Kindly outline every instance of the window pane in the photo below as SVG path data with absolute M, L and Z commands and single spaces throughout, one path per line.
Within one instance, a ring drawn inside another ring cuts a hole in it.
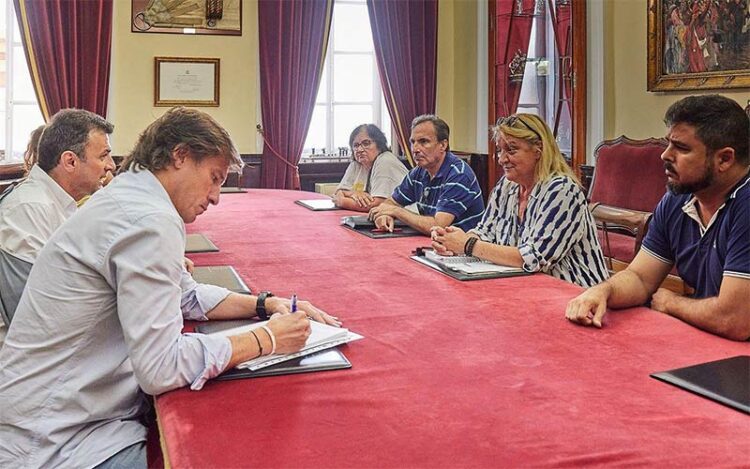
M 23 154 L 26 148 L 30 134 L 37 127 L 44 123 L 42 115 L 37 103 L 30 105 L 19 105 L 13 106 L 12 123 L 13 121 L 13 131 L 12 135 L 13 141 L 13 157 L 19 161 L 23 159 Z
M 5 153 L 6 143 L 5 126 L 6 118 L 6 114 L 4 106 L 0 106 L 0 164 L 4 164 L 9 162 L 7 158 L 10 158 L 10 151 L 6 157 Z
M 36 97 L 24 53 L 23 48 L 19 46 L 14 46 L 13 49 L 13 99 L 15 101 L 36 101 Z
M 335 105 L 333 108 L 333 131 L 333 148 L 344 147 L 348 147 L 348 141 L 351 131 L 358 125 L 373 122 L 373 105 Z
M 4 39 L 7 37 L 6 28 L 6 10 L 5 6 L 7 1 L 11 0 L 0 0 L 0 38 Z
M 373 62 L 372 55 L 340 55 L 336 54 L 334 58 L 334 102 L 372 102 L 373 90 Z
M 321 104 L 325 103 L 328 99 L 328 79 L 329 73 L 328 68 L 328 61 L 326 60 L 323 70 L 316 100 L 316 104 Z
M 309 155 L 314 148 L 316 154 L 324 153 L 326 142 L 326 109 L 325 105 L 316 105 L 314 109 L 310 126 L 308 131 L 307 138 L 304 145 L 303 153 Z
M 350 4 L 336 4 L 334 8 L 334 17 L 333 22 L 334 28 L 333 43 L 335 51 L 349 51 L 354 52 L 369 51 L 373 50 L 373 44 L 368 11 L 365 4 L 354 5 Z

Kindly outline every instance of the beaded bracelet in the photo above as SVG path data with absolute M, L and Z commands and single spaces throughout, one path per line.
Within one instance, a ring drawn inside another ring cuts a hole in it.
M 475 246 L 479 239 L 480 238 L 474 237 L 470 237 L 466 242 L 464 246 L 464 253 L 468 256 L 472 256 L 473 251 Z
M 258 346 L 259 350 L 260 351 L 258 357 L 263 356 L 263 348 L 260 342 L 258 337 L 255 332 L 256 331 L 250 331 L 251 333 L 254 337 Z
M 269 336 L 271 340 L 272 344 L 272 350 L 270 354 L 271 355 L 275 354 L 276 348 L 276 342 L 275 337 L 271 330 L 265 325 L 261 326 L 261 327 Z

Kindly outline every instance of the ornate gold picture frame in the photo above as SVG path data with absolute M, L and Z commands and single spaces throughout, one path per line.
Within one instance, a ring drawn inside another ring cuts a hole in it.
M 673 91 L 742 88 L 750 88 L 750 3 L 746 0 L 648 0 L 648 91 Z

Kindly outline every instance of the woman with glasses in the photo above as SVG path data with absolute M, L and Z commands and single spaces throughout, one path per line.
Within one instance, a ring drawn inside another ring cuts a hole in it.
M 595 224 L 582 189 L 571 169 L 565 161 L 548 126 L 537 116 L 529 114 L 516 114 L 499 120 L 493 130 L 493 136 L 499 149 L 497 158 L 505 173 L 493 190 L 481 222 L 473 229 L 466 233 L 455 227 L 437 228 L 432 232 L 433 245 L 438 253 L 450 255 L 471 255 L 498 264 L 520 267 L 529 272 L 542 272 L 581 286 L 590 287 L 608 279 L 608 272 L 598 239 Z
M 337 206 L 346 209 L 365 212 L 377 206 L 390 196 L 395 188 L 399 185 L 408 172 L 405 166 L 388 148 L 386 138 L 382 131 L 373 124 L 363 124 L 356 127 L 352 132 L 349 139 L 353 160 L 348 167 L 334 195 L 334 201 Z

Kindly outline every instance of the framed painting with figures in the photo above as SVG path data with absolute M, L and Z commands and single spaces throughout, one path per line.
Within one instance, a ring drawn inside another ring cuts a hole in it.
M 750 88 L 750 0 L 648 0 L 648 91 L 672 91 L 714 89 Z

